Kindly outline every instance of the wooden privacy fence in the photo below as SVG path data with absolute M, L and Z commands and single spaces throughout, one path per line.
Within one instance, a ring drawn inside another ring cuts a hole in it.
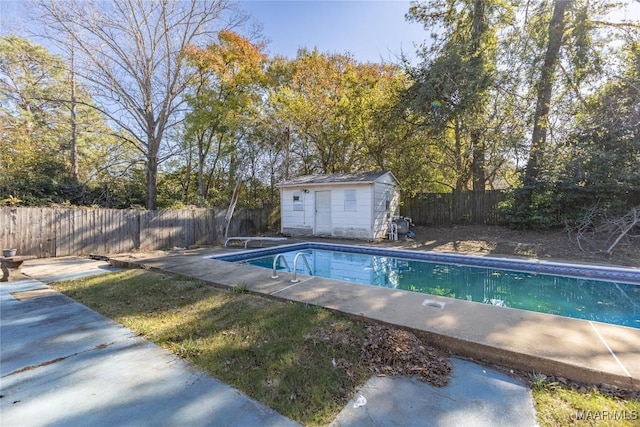
M 131 209 L 127 210 L 107 209 L 75 209 L 40 207 L 0 207 L 0 243 L 3 248 L 17 248 L 18 254 L 48 257 L 75 255 L 121 253 L 136 250 L 159 250 L 177 247 L 204 246 L 218 243 L 224 227 L 224 209 L 190 209 L 151 211 Z M 503 191 L 473 192 L 420 194 L 412 198 L 404 197 L 400 214 L 411 217 L 415 225 L 426 226 L 460 224 L 475 224 L 500 225 L 505 223 L 498 209 L 498 204 L 507 198 Z M 279 230 L 279 205 L 275 208 L 266 206 L 258 209 L 236 209 L 229 228 L 229 236 L 250 236 L 268 229 Z M 637 206 L 640 202 L 640 191 L 628 195 L 625 206 Z
M 481 192 L 430 193 L 418 195 L 412 198 L 404 198 L 401 210 L 401 214 L 412 218 L 414 224 L 422 226 L 437 225 L 466 224 L 476 224 L 497 225 L 505 223 L 498 210 L 498 204 L 506 199 L 504 191 L 486 191 Z
M 498 208 L 499 204 L 506 199 L 507 195 L 502 189 L 482 192 L 474 192 L 434 193 L 420 194 L 412 198 L 406 197 L 402 199 L 401 214 L 410 217 L 416 225 L 425 226 L 461 224 L 490 225 L 505 225 L 508 221 Z M 628 212 L 632 207 L 640 205 L 640 191 L 630 191 L 621 195 L 618 200 L 619 204 L 615 212 L 622 215 Z M 597 202 L 590 199 L 590 194 L 582 194 L 577 190 L 573 190 L 573 193 L 566 193 L 585 204 L 585 209 Z M 557 207 L 557 215 L 561 216 L 567 213 L 562 204 Z
M 211 209 L 194 209 L 150 211 L 131 209 L 126 210 L 110 209 L 75 209 L 40 207 L 0 207 L 0 241 L 3 248 L 17 248 L 18 254 L 42 257 L 54 257 L 74 255 L 121 253 L 136 250 L 155 250 L 216 244 L 223 230 L 225 210 Z M 260 209 L 237 209 L 230 224 L 229 236 L 240 235 L 250 235 L 267 229 L 271 208 Z

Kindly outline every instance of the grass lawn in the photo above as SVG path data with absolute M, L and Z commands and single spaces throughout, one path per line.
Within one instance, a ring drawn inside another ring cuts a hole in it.
M 592 389 L 582 392 L 573 389 L 562 387 L 554 383 L 546 383 L 532 386 L 537 418 L 540 426 L 544 427 L 573 425 L 584 426 L 595 426 L 636 427 L 640 425 L 640 400 L 634 399 L 625 400 L 613 397 Z
M 121 272 L 51 284 L 54 288 L 127 327 L 146 339 L 164 347 L 216 377 L 283 414 L 305 425 L 320 426 L 329 424 L 361 385 L 370 377 L 372 371 L 361 361 L 361 349 L 366 339 L 366 327 L 359 322 L 317 307 L 273 299 L 246 293 L 241 285 L 231 289 L 220 289 L 196 280 L 161 272 L 142 270 L 127 270 Z M 537 382 L 532 386 L 540 426 L 582 425 L 587 426 L 614 425 L 631 426 L 640 424 L 640 401 L 618 399 L 593 391 L 582 393 L 553 384 Z M 613 415 L 622 414 L 629 420 L 600 419 L 604 410 Z M 576 420 L 578 414 L 588 418 Z

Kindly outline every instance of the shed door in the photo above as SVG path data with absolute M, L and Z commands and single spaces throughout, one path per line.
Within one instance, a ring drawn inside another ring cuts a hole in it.
M 315 234 L 331 235 L 331 191 L 315 191 Z

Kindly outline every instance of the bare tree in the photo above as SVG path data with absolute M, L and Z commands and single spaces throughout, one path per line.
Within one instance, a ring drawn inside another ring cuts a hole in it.
M 611 217 L 602 217 L 599 213 L 597 204 L 587 211 L 582 220 L 578 226 L 569 230 L 569 236 L 578 246 L 583 251 L 589 250 L 599 252 L 605 252 L 610 255 L 623 238 L 628 242 L 633 238 L 640 238 L 640 206 L 633 207 L 625 214 L 621 216 Z
M 144 157 L 146 165 L 146 209 L 157 209 L 157 176 L 159 164 L 170 155 L 168 140 L 172 129 L 183 120 L 185 103 L 184 95 L 193 70 L 185 66 L 182 55 L 186 45 L 206 45 L 221 29 L 235 26 L 245 20 L 229 0 L 168 0 L 158 1 L 136 0 L 121 0 L 104 2 L 80 0 L 38 0 L 41 12 L 39 18 L 45 25 L 50 39 L 65 44 L 71 38 L 76 48 L 78 75 L 89 88 L 99 109 L 111 122 Z

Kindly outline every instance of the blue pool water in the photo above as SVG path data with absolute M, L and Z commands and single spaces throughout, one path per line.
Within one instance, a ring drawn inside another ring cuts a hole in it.
M 288 265 L 292 267 L 295 254 L 304 252 L 312 270 L 312 275 L 350 282 L 411 291 L 506 307 L 603 322 L 636 328 L 640 328 L 640 283 L 634 280 L 640 278 L 640 271 L 631 269 L 618 271 L 593 267 L 553 264 L 544 265 L 496 259 L 492 262 L 501 268 L 491 267 L 492 259 L 451 255 L 430 255 L 436 260 L 428 260 L 429 256 L 403 251 L 376 250 L 340 245 L 331 246 L 311 244 L 292 248 L 289 252 L 271 249 L 215 258 L 245 263 L 271 269 L 276 254 L 283 253 Z M 299 259 L 297 270 L 299 274 L 308 275 L 308 270 Z M 543 274 L 538 271 L 547 269 L 555 274 Z M 422 259 L 409 259 L 402 256 L 418 257 Z M 279 266 L 279 270 L 287 271 L 287 267 Z M 629 283 L 618 279 L 630 278 Z M 587 277 L 571 277 L 580 274 Z M 473 262 L 480 265 L 467 265 Z M 360 251 L 371 253 L 354 253 Z

